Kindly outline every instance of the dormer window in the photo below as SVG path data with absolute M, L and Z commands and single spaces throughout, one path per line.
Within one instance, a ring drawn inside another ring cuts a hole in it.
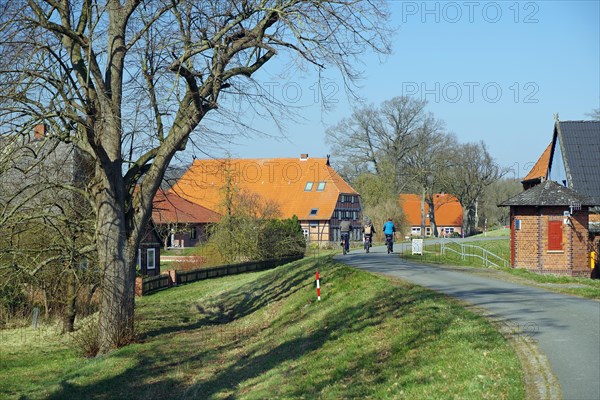
M 305 186 L 304 191 L 311 191 L 313 187 L 314 183 L 315 182 L 307 182 Z
M 317 186 L 316 191 L 324 191 L 326 183 L 327 182 L 321 181 L 323 182 L 319 182 Z

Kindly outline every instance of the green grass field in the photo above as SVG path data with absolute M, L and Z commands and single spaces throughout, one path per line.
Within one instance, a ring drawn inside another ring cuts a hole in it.
M 510 235 L 510 229 L 508 228 L 499 228 L 491 230 L 490 230 L 485 233 L 478 234 L 473 236 L 474 237 L 509 237 Z
M 227 399 L 366 398 L 389 399 L 521 399 L 525 397 L 523 372 L 513 348 L 486 320 L 440 294 L 422 288 L 376 276 L 338 264 L 328 256 L 308 258 L 273 270 L 199 282 L 167 290 L 139 299 L 137 303 L 138 342 L 101 357 L 89 359 L 79 357 L 70 337 L 57 335 L 52 329 L 17 329 L 0 331 L 0 398 L 7 399 Z M 314 275 L 317 269 L 321 274 L 322 300 L 317 302 Z

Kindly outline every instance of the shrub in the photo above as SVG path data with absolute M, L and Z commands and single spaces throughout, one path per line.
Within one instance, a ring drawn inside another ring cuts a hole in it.
M 285 220 L 276 219 L 258 218 L 247 216 L 225 216 L 215 227 L 210 238 L 209 245 L 218 250 L 224 262 L 228 263 L 255 260 L 260 260 L 305 254 L 306 244 L 300 224 L 296 216 Z
M 90 318 L 83 322 L 82 326 L 72 335 L 73 339 L 73 343 L 76 351 L 80 356 L 88 358 L 94 357 L 99 353 L 98 321 L 94 318 Z
M 260 231 L 259 240 L 259 257 L 262 259 L 279 258 L 304 254 L 306 250 L 306 242 L 299 222 L 296 216 L 283 220 L 271 220 L 266 222 Z

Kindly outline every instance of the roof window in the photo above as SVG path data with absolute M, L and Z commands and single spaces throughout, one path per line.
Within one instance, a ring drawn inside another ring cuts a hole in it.
M 307 182 L 305 186 L 304 191 L 311 191 L 313 187 L 314 183 L 315 182 Z
M 322 181 L 320 182 L 319 182 L 317 186 L 316 191 L 324 191 L 326 183 L 327 182 Z
M 314 208 L 310 210 L 309 215 L 312 216 L 316 216 L 318 212 L 318 208 Z

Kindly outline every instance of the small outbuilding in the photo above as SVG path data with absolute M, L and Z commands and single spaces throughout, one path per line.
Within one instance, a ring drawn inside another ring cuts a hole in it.
M 597 205 L 595 199 L 581 194 L 549 179 L 511 198 L 499 205 L 510 207 L 511 239 L 511 267 L 522 268 L 538 273 L 589 277 L 591 273 L 590 266 L 590 258 L 595 245 L 594 235 L 590 235 L 589 224 L 589 208 Z

